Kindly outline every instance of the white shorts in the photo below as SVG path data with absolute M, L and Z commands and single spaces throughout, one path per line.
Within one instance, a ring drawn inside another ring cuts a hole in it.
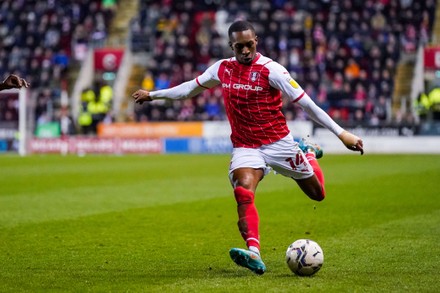
M 293 138 L 291 134 L 288 134 L 287 136 L 280 140 L 271 144 L 262 146 L 258 148 L 234 148 L 232 152 L 232 156 L 229 171 L 229 177 L 232 183 L 232 175 L 234 170 L 240 168 L 245 168 L 264 169 L 264 175 L 267 175 L 272 168 L 275 172 L 294 179 L 306 179 L 314 175 L 313 169 L 302 151 L 299 149 L 298 144 Z

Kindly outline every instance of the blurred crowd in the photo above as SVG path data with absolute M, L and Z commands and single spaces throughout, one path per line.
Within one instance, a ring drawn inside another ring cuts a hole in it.
M 401 54 L 414 53 L 419 45 L 428 43 L 435 15 L 435 0 L 418 1 L 412 0 L 310 0 L 288 1 L 284 0 L 268 1 L 261 0 L 241 1 L 228 0 L 220 1 L 156 1 L 142 0 L 140 16 L 131 23 L 133 34 L 132 46 L 134 51 L 150 50 L 153 54 L 152 62 L 148 65 L 142 87 L 148 90 L 160 89 L 176 85 L 195 77 L 215 61 L 232 55 L 227 43 L 226 30 L 230 23 L 239 18 L 250 20 L 255 25 L 259 39 L 259 52 L 281 63 L 302 86 L 317 104 L 330 114 L 334 119 L 344 124 L 382 125 L 391 122 L 390 105 L 393 92 L 396 66 Z M 166 102 L 162 104 L 145 104 L 134 109 L 137 121 L 177 120 L 181 121 L 198 120 L 223 120 L 225 116 L 220 89 L 216 88 L 202 94 L 193 100 Z M 308 119 L 296 106 L 285 102 L 284 111 L 287 119 Z
M 84 58 L 89 46 L 100 46 L 106 38 L 109 22 L 113 14 L 110 5 L 115 1 L 99 0 L 1 0 L 0 8 L 0 78 L 12 73 L 21 76 L 31 83 L 32 90 L 35 95 L 32 101 L 35 109 L 34 118 L 36 125 L 50 121 L 63 121 L 66 115 L 70 116 L 68 91 L 69 85 L 68 68 L 76 62 L 81 62 Z M 0 121 L 11 119 L 16 120 L 18 108 L 17 102 L 8 102 L 5 107 L 0 108 Z M 75 131 L 75 127 L 67 127 L 71 132 Z
M 140 0 L 139 14 L 130 23 L 132 52 L 149 52 L 152 56 L 146 68 L 142 87 L 148 90 L 167 88 L 194 78 L 215 61 L 232 56 L 227 40 L 227 27 L 236 19 L 247 19 L 254 23 L 260 40 L 258 50 L 263 54 L 281 63 L 317 103 L 336 120 L 344 124 L 359 123 L 366 125 L 377 125 L 390 122 L 390 103 L 393 90 L 396 65 L 402 54 L 415 52 L 419 45 L 427 43 L 432 29 L 435 11 L 436 0 L 300 0 L 296 1 L 278 0 L 203 0 L 199 1 L 183 0 Z M 99 113 L 92 117 L 80 116 L 78 121 L 73 121 L 69 108 L 71 88 L 74 82 L 69 76 L 69 69 L 84 60 L 88 48 L 102 46 L 107 37 L 109 25 L 115 12 L 116 0 L 1 0 L 0 8 L 0 78 L 15 73 L 29 81 L 34 94 L 31 101 L 35 110 L 32 114 L 36 126 L 49 122 L 59 121 L 62 134 L 75 134 L 80 129 L 87 134 L 96 127 L 95 118 L 111 120 L 107 115 L 111 105 L 106 101 L 96 102 L 105 84 L 93 85 L 93 89 L 83 89 L 81 114 L 91 109 Z M 135 111 L 135 121 L 182 121 L 225 120 L 221 88 L 217 87 L 189 100 L 137 105 Z M 18 121 L 18 101 L 11 99 L 2 99 L 0 110 L 0 121 Z M 285 103 L 283 111 L 288 119 L 309 119 L 291 103 Z M 89 125 L 77 125 L 91 121 Z

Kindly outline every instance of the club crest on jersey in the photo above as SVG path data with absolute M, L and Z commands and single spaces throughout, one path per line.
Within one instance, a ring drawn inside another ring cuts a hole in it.
M 258 79 L 259 79 L 260 73 L 258 72 L 251 72 L 250 75 L 250 79 L 253 83 L 254 82 Z

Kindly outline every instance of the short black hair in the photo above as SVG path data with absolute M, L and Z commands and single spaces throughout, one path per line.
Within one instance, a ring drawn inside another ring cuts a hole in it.
M 253 26 L 250 22 L 243 20 L 239 20 L 234 22 L 229 26 L 228 33 L 229 38 L 232 38 L 232 33 L 237 32 L 245 31 L 247 30 L 251 30 L 255 35 L 255 30 Z

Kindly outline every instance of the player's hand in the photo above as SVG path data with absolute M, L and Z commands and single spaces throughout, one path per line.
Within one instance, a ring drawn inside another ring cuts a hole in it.
M 362 139 L 355 135 L 347 131 L 343 131 L 338 137 L 344 144 L 348 149 L 354 151 L 359 151 L 362 156 L 364 152 L 363 149 L 363 143 Z
M 150 92 L 145 90 L 138 90 L 132 94 L 133 99 L 134 97 L 135 102 L 139 104 L 143 104 L 143 102 L 153 101 L 150 95 Z
M 30 86 L 29 82 L 28 82 L 24 79 L 16 75 L 12 74 L 11 73 L 3 82 L 3 87 L 6 89 L 17 88 L 26 87 L 26 88 Z

